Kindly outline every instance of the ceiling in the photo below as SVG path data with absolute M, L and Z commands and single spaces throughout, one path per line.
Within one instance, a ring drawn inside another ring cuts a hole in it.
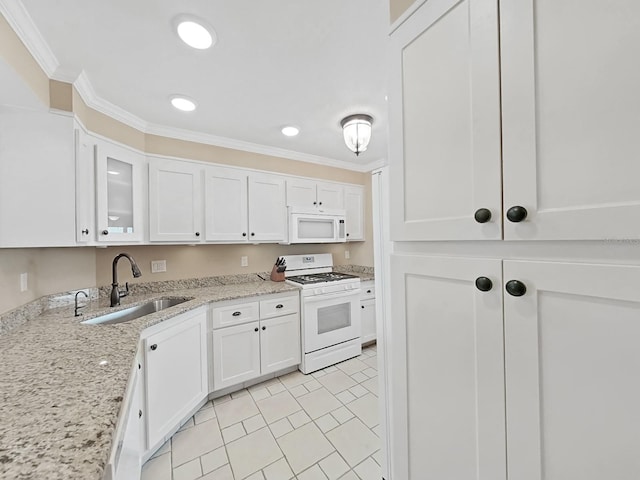
M 286 157 L 337 164 L 356 169 L 385 160 L 387 154 L 386 53 L 388 23 L 388 2 L 384 0 L 229 0 L 155 0 L 151 2 L 136 0 L 22 0 L 23 6 L 55 57 L 58 65 L 52 77 L 72 81 L 83 72 L 99 102 L 115 105 L 149 126 L 167 128 L 172 132 L 195 133 L 210 143 L 224 144 L 228 140 L 234 141 L 238 148 L 260 146 Z M 195 50 L 182 43 L 172 27 L 173 18 L 181 14 L 197 15 L 214 27 L 218 42 L 208 50 Z M 353 113 L 367 113 L 374 117 L 373 133 L 369 149 L 358 157 L 347 149 L 342 138 L 340 119 Z M 177 111 L 168 103 L 171 94 L 183 94 L 195 99 L 199 108 L 189 113 Z M 283 136 L 280 130 L 285 124 L 300 127 L 300 135 L 291 138 Z

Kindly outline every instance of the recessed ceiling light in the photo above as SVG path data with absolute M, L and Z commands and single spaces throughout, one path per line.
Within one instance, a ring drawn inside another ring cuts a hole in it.
M 174 26 L 181 40 L 193 48 L 202 50 L 210 48 L 216 41 L 215 31 L 201 19 L 187 15 L 180 15 L 174 19 Z
M 182 111 L 189 112 L 196 110 L 196 103 L 192 100 L 186 97 L 182 96 L 171 96 L 171 104 L 177 109 Z
M 282 133 L 286 136 L 292 137 L 298 135 L 299 131 L 300 130 L 296 127 L 292 126 L 286 126 L 281 129 Z

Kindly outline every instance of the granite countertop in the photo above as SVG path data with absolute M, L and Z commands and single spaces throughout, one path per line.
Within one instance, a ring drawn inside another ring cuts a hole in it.
M 375 279 L 375 275 L 374 268 L 370 267 L 354 265 L 338 265 L 334 266 L 333 270 L 338 272 L 351 274 L 360 277 L 360 281 L 370 281 Z
M 254 275 L 246 276 L 212 277 L 206 282 L 197 280 L 159 283 L 154 287 L 132 285 L 132 294 L 122 299 L 121 309 L 162 297 L 189 297 L 194 299 L 165 310 L 126 323 L 110 325 L 83 325 L 80 321 L 111 311 L 104 293 L 108 288 L 101 289 L 101 295 L 82 310 L 83 317 L 74 317 L 73 306 L 54 308 L 20 321 L 14 328 L 0 330 L 0 440 L 0 479 L 100 480 L 110 454 L 115 427 L 142 330 L 157 323 L 208 303 L 298 290 L 296 286 L 268 281 Z

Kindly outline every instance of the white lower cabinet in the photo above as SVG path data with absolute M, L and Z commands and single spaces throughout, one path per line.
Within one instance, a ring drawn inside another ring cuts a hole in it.
M 488 480 L 511 478 L 521 480 L 611 479 L 628 480 L 640 478 L 640 414 L 640 349 L 640 266 L 634 266 L 407 255 L 391 255 L 392 315 L 390 351 L 393 368 L 389 386 L 394 407 L 390 412 L 392 476 L 409 480 L 446 478 Z
M 362 291 L 360 299 L 361 309 L 361 340 L 362 344 L 368 343 L 377 340 L 376 327 L 376 314 L 374 281 L 365 281 L 361 283 L 361 291 Z
M 249 299 L 241 303 L 226 303 L 212 309 L 213 327 L 212 335 L 213 363 L 213 387 L 214 391 L 240 384 L 246 381 L 299 364 L 301 359 L 300 330 L 299 295 L 297 291 L 290 294 L 270 297 L 259 302 L 259 320 L 254 316 L 257 299 Z
M 179 425 L 208 394 L 207 369 L 208 364 L 206 334 L 207 307 L 201 307 L 149 328 L 144 332 L 142 342 L 144 365 L 145 405 L 147 450 L 154 448 L 162 442 L 166 435 Z

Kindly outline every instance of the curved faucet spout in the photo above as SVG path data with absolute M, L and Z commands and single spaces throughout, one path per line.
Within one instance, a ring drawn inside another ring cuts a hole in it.
M 114 258 L 112 266 L 112 280 L 111 303 L 111 307 L 113 307 L 120 304 L 120 298 L 127 296 L 129 292 L 128 283 L 126 283 L 126 289 L 122 291 L 118 289 L 117 270 L 118 261 L 123 257 L 127 259 L 130 263 L 132 270 L 133 277 L 137 278 L 142 275 L 140 270 L 132 256 L 126 253 L 121 253 Z

